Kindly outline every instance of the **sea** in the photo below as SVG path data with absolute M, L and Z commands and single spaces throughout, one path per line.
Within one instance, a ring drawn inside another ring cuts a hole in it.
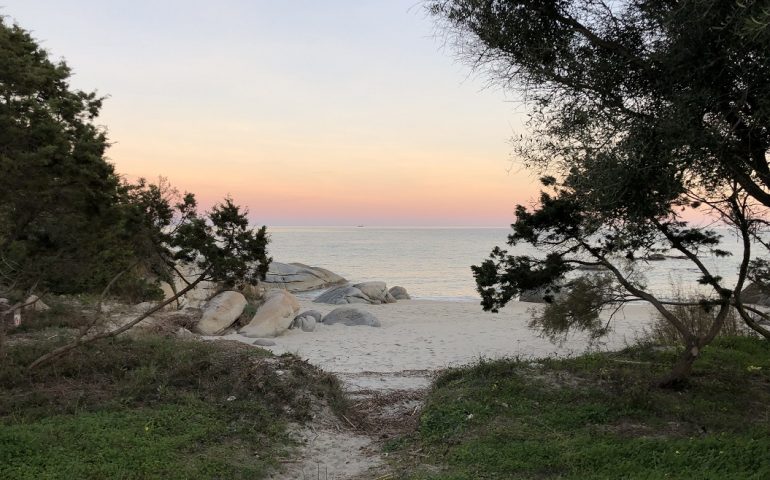
M 404 286 L 413 298 L 422 299 L 475 302 L 480 300 L 470 267 L 484 261 L 495 246 L 506 247 L 511 254 L 543 255 L 528 245 L 506 246 L 506 240 L 511 228 L 445 227 L 380 227 L 353 226 L 349 227 L 268 227 L 270 236 L 269 253 L 275 260 L 286 263 L 297 262 L 328 269 L 355 283 L 365 281 L 385 281 L 389 287 L 397 285 Z M 685 259 L 667 258 L 661 261 L 635 262 L 635 268 L 642 277 L 648 290 L 662 298 L 669 299 L 706 291 L 697 281 L 701 274 L 692 262 Z M 726 280 L 725 286 L 736 279 L 739 260 L 740 242 L 728 231 L 724 229 L 721 248 L 734 253 L 731 257 L 702 256 L 703 262 Z M 675 257 L 675 251 L 669 257 Z

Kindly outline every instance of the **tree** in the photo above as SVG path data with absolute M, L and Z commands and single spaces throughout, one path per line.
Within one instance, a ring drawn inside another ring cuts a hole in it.
M 131 262 L 133 253 L 130 245 L 122 241 L 121 182 L 113 167 L 104 157 L 108 144 L 105 131 L 94 123 L 103 101 L 96 94 L 73 90 L 69 85 L 70 70 L 64 62 L 53 62 L 29 34 L 17 25 L 8 25 L 5 18 L 0 18 L 0 173 L 0 286 L 24 290 L 36 285 L 41 289 L 68 293 L 101 288 L 118 268 Z
M 761 240 L 770 199 L 767 154 L 770 143 L 770 47 L 767 25 L 770 11 L 760 3 L 711 0 L 604 2 L 600 0 L 450 0 L 429 2 L 430 10 L 442 23 L 462 55 L 505 86 L 519 89 L 532 109 L 529 125 L 533 133 L 517 142 L 516 150 L 526 165 L 542 172 L 545 189 L 533 211 L 519 205 L 509 245 L 526 242 L 544 250 L 543 257 L 510 255 L 498 247 L 484 264 L 473 268 L 484 308 L 496 310 L 528 288 L 549 289 L 552 301 L 533 323 L 550 335 L 576 328 L 601 333 L 605 328 L 598 320 L 598 311 L 609 304 L 643 300 L 649 302 L 679 331 L 686 348 L 671 373 L 659 381 L 666 386 L 686 380 L 694 361 L 718 333 L 730 308 L 736 308 L 749 326 L 770 339 L 770 333 L 754 319 L 762 313 L 742 303 L 740 295 L 752 263 L 752 240 Z M 642 259 L 673 248 L 694 263 L 710 292 L 688 303 L 714 312 L 714 322 L 705 334 L 694 333 L 668 308 L 673 304 L 650 294 L 637 270 Z M 694 227 L 682 219 L 687 210 L 710 214 L 733 228 L 742 240 L 743 250 L 735 283 L 714 275 L 702 258 L 704 254 L 727 255 L 719 246 L 720 237 L 711 229 Z M 578 268 L 603 268 L 604 275 L 575 279 Z M 560 286 L 565 280 L 573 283 L 571 290 Z
M 271 259 L 266 256 L 268 239 L 265 227 L 254 230 L 248 225 L 247 213 L 228 198 L 205 215 L 199 214 L 193 194 L 179 195 L 164 179 L 154 185 L 143 180 L 133 184 L 122 181 L 105 157 L 108 143 L 105 130 L 95 124 L 103 100 L 95 94 L 73 90 L 69 84 L 70 70 L 63 61 L 54 62 L 26 31 L 0 18 L 0 293 L 33 291 L 38 288 L 56 293 L 102 292 L 95 314 L 73 341 L 38 358 L 30 367 L 34 368 L 82 345 L 121 334 L 196 287 L 202 281 L 212 281 L 228 287 L 263 279 Z M 174 284 L 174 276 L 185 282 L 183 287 L 133 320 L 111 331 L 101 328 L 101 301 L 129 277 L 147 284 L 145 275 Z M 6 318 L 25 306 L 23 301 L 0 305 L 0 344 Z M 198 268 L 192 279 L 177 271 L 181 263 Z
M 158 260 L 154 267 L 167 270 L 170 279 L 180 262 L 197 267 L 197 272 L 191 280 L 180 274 L 179 278 L 185 283 L 184 287 L 169 298 L 156 304 L 132 320 L 112 330 L 98 330 L 101 318 L 101 301 L 126 270 L 117 273 L 105 288 L 91 322 L 85 325 L 74 340 L 43 355 L 30 364 L 30 369 L 36 368 L 59 357 L 80 346 L 100 340 L 116 336 L 130 329 L 158 311 L 171 304 L 204 281 L 215 282 L 226 288 L 242 284 L 255 284 L 265 277 L 271 260 L 267 255 L 268 239 L 265 226 L 255 230 L 249 226 L 247 214 L 228 197 L 222 203 L 214 206 L 205 217 L 196 213 L 196 203 L 193 194 L 185 194 L 180 202 L 173 207 L 161 187 L 141 182 L 132 188 L 132 197 L 141 224 L 136 226 L 145 233 L 140 237 L 147 242 L 145 247 L 154 251 L 147 257 Z
M 559 145 L 550 146 L 554 138 L 576 141 L 576 156 L 581 146 L 596 146 L 619 135 L 635 134 L 637 140 L 662 142 L 660 149 L 647 152 L 661 158 L 656 162 L 679 171 L 692 170 L 705 179 L 731 178 L 763 205 L 770 206 L 770 170 L 767 156 L 770 143 L 770 9 L 764 1 L 700 0 L 634 0 L 628 1 L 576 0 L 430 0 L 427 5 L 451 35 L 461 55 L 477 67 L 485 68 L 496 82 L 524 90 L 529 101 L 537 107 L 532 124 L 538 127 L 524 158 L 534 162 L 551 161 L 566 153 Z M 656 158 L 645 158 L 654 167 Z

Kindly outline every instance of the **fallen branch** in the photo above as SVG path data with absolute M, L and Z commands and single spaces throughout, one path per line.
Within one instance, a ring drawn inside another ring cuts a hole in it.
M 356 425 L 355 425 L 343 414 L 342 413 L 342 418 L 347 421 L 347 422 L 352 428 L 357 429 Z
M 78 347 L 92 343 L 98 340 L 107 338 L 114 337 L 128 330 L 150 316 L 178 299 L 192 289 L 198 284 L 205 279 L 211 267 L 208 267 L 198 278 L 176 294 L 170 298 L 158 304 L 130 322 L 114 330 L 95 335 L 87 338 L 79 337 L 72 342 L 43 355 L 30 364 L 28 368 L 30 371 L 45 363 L 57 358 Z

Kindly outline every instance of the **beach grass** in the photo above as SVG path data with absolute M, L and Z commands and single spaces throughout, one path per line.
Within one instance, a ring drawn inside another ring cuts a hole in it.
M 569 359 L 483 361 L 470 367 L 448 370 L 436 380 L 422 413 L 419 429 L 412 438 L 394 440 L 387 445 L 405 479 L 501 479 L 505 478 L 580 479 L 590 478 L 623 479 L 699 478 L 704 479 L 770 479 L 770 346 L 760 339 L 741 337 L 721 338 L 705 350 L 687 386 L 676 391 L 650 387 L 652 380 L 671 365 L 677 352 L 645 345 L 610 354 L 591 354 Z
M 200 342 L 161 337 L 136 339 L 120 338 L 87 346 L 31 374 L 23 367 L 62 339 L 45 341 L 37 337 L 28 341 L 15 340 L 7 346 L 0 376 L 0 479 L 74 478 L 186 478 L 263 478 L 295 452 L 286 428 L 291 422 L 301 423 L 308 420 L 321 402 L 342 409 L 345 401 L 336 379 L 293 357 L 274 357 L 264 350 L 230 342 Z

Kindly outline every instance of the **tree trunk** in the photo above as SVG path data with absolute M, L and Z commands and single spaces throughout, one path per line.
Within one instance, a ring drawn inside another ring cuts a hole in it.
M 742 306 L 738 308 L 738 310 L 740 315 L 746 325 L 759 334 L 767 340 L 770 340 L 770 331 L 762 326 L 759 322 L 754 320 L 748 313 L 743 310 Z
M 693 364 L 700 355 L 700 348 L 696 342 L 688 342 L 688 346 L 679 358 L 669 373 L 654 382 L 656 386 L 664 388 L 675 388 L 685 384 L 691 373 Z

